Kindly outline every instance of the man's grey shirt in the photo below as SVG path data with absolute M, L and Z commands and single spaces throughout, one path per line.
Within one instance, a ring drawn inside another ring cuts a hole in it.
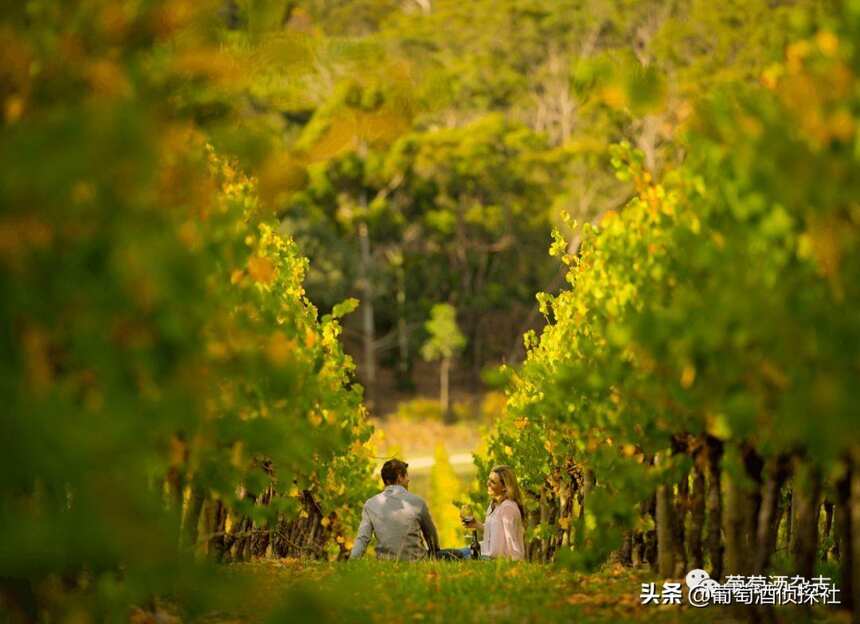
M 376 553 L 378 559 L 416 560 L 427 557 L 427 547 L 434 550 L 438 548 L 438 536 L 428 508 L 423 499 L 409 492 L 401 485 L 388 485 L 382 492 L 366 501 L 362 513 L 362 518 L 350 557 L 352 559 L 362 557 L 374 532 L 377 538 Z

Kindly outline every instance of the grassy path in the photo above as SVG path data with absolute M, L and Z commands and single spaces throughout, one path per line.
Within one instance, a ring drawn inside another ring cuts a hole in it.
M 491 622 L 556 623 L 593 623 L 643 621 L 653 624 L 673 622 L 738 622 L 740 615 L 725 608 L 694 609 L 688 606 L 644 606 L 639 599 L 640 583 L 659 581 L 647 570 L 610 566 L 594 575 L 578 575 L 562 569 L 536 564 L 518 564 L 486 562 L 400 564 L 367 560 L 345 563 L 322 563 L 284 560 L 226 566 L 223 573 L 238 584 L 246 583 L 244 602 L 247 606 L 241 613 L 212 615 L 204 619 L 210 622 L 260 622 L 287 623 L 368 622 L 386 624 L 426 622 L 465 624 Z M 813 622 L 849 622 L 848 614 L 822 609 L 815 612 Z M 777 615 L 780 622 L 802 622 L 801 611 L 784 607 Z

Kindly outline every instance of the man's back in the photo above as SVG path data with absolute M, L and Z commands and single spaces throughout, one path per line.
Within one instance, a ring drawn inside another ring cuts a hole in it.
M 387 559 L 410 560 L 422 559 L 427 556 L 427 549 L 424 545 L 434 550 L 438 547 L 438 537 L 425 500 L 407 491 L 402 485 L 387 485 L 383 491 L 370 499 L 364 505 L 361 523 L 350 558 L 358 558 L 363 554 L 373 533 L 377 535 L 376 558 Z

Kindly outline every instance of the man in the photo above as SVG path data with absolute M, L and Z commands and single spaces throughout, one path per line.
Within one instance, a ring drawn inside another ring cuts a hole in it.
M 417 496 L 408 492 L 409 479 L 407 463 L 396 459 L 390 459 L 382 466 L 381 476 L 385 487 L 383 491 L 365 502 L 361 522 L 349 559 L 359 559 L 364 553 L 373 533 L 377 536 L 376 553 L 377 559 L 416 560 L 427 558 L 429 552 L 435 554 L 438 549 L 438 536 L 428 508 L 424 500 Z

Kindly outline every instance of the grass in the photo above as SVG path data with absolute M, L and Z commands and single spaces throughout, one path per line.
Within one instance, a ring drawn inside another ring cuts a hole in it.
M 660 582 L 649 570 L 607 566 L 596 574 L 582 575 L 554 566 L 526 563 L 490 562 L 434 562 L 412 563 L 381 562 L 366 559 L 358 562 L 333 563 L 290 560 L 266 561 L 226 566 L 222 573 L 244 587 L 241 607 L 233 613 L 209 614 L 206 622 L 289 623 L 367 622 L 374 623 L 449 623 L 465 624 L 491 622 L 544 623 L 592 623 L 646 621 L 650 624 L 674 622 L 709 623 L 742 621 L 742 614 L 727 608 L 712 607 L 697 609 L 684 605 L 642 605 L 639 596 L 641 582 Z M 849 622 L 847 613 L 822 608 L 813 613 L 815 622 Z M 777 614 L 777 621 L 789 622 L 803 621 L 798 608 L 784 607 Z

